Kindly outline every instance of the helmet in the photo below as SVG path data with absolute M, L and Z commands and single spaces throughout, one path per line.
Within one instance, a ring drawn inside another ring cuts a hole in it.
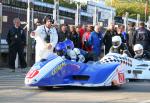
M 67 54 L 70 58 L 72 61 L 76 61 L 77 57 L 76 53 L 74 53 L 76 52 L 72 50 L 69 50 L 68 49 Z
M 75 48 L 73 49 L 76 54 L 79 55 L 80 55 L 80 50 L 77 48 Z
M 70 39 L 66 39 L 68 40 L 64 41 L 67 48 L 69 49 L 73 49 L 74 48 L 74 44 Z
M 56 45 L 55 50 L 58 56 L 64 56 L 66 53 L 66 47 L 65 43 L 61 42 L 60 42 Z
M 134 50 L 135 54 L 139 56 L 143 55 L 143 46 L 141 44 L 138 44 L 134 45 Z
M 54 21 L 51 15 L 48 15 L 44 17 L 43 22 L 45 24 L 47 20 L 50 20 L 50 23 L 51 21 L 53 25 Z
M 112 37 L 112 44 L 114 48 L 117 48 L 121 45 L 122 41 L 120 36 L 116 36 Z
M 83 55 L 79 55 L 78 58 L 79 58 L 78 62 L 84 62 L 85 61 L 85 57 Z

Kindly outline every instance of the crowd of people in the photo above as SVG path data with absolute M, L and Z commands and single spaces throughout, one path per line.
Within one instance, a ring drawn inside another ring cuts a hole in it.
M 76 26 L 64 24 L 60 25 L 59 29 L 58 26 L 54 26 L 54 21 L 50 15 L 44 17 L 42 26 L 39 24 L 36 29 L 36 30 L 32 31 L 30 35 L 36 40 L 36 46 L 35 44 L 36 52 L 35 61 L 37 62 L 41 60 L 42 59 L 46 59 L 47 56 L 51 53 L 56 52 L 61 49 L 61 47 L 64 53 L 65 51 L 63 47 L 63 44 L 60 43 L 66 42 L 64 41 L 70 42 L 70 46 L 68 46 L 68 50 L 70 49 L 74 50 L 74 52 L 79 54 L 82 50 L 88 53 L 93 59 L 95 61 L 99 60 L 103 55 L 104 54 L 105 55 L 110 52 L 114 53 L 118 53 L 122 54 L 126 53 L 128 56 L 138 58 L 150 58 L 150 32 L 149 30 L 145 28 L 145 26 L 144 22 L 141 22 L 139 27 L 137 28 L 135 27 L 135 23 L 129 23 L 128 28 L 128 30 L 125 30 L 125 26 L 123 24 L 117 25 L 116 26 L 113 22 L 109 24 L 108 28 L 103 32 L 101 27 L 98 25 L 92 26 L 94 25 L 82 25 Z M 14 72 L 15 68 L 14 63 L 16 56 L 16 52 L 17 54 L 18 52 L 21 65 L 21 68 L 25 68 L 26 64 L 25 60 L 23 56 L 23 50 L 26 44 L 26 39 L 24 30 L 20 27 L 20 19 L 15 17 L 14 22 L 14 27 L 8 31 L 7 40 L 9 47 L 9 55 L 10 59 L 9 65 L 10 67 Z M 69 54 L 72 55 L 73 51 L 69 51 L 68 55 Z M 80 56 L 81 61 L 84 59 L 82 55 Z M 65 54 L 61 52 L 59 52 L 60 55 Z M 71 40 L 69 41 L 66 40 Z

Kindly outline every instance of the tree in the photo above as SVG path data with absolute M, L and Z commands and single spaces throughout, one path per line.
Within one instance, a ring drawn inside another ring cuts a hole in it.
M 129 17 L 132 18 L 136 19 L 138 13 L 139 14 L 141 15 L 141 20 L 144 20 L 145 18 L 145 0 L 113 0 L 113 2 L 112 6 L 110 0 L 106 0 L 106 4 L 115 8 L 116 8 L 117 16 L 122 16 L 126 13 L 124 12 L 129 12 Z M 150 6 L 150 5 L 148 6 L 149 8 Z

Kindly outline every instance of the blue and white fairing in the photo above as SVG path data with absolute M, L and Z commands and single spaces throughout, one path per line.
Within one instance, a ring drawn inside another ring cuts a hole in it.
M 28 86 L 63 86 L 67 85 L 72 86 L 83 86 L 90 87 L 107 86 L 124 84 L 125 83 L 124 70 L 120 65 L 116 63 L 112 64 L 102 64 L 94 62 L 92 63 L 80 63 L 68 60 L 64 60 L 62 57 L 52 54 L 47 58 L 49 59 L 45 60 L 35 63 L 27 74 L 25 78 L 25 84 Z
M 142 59 L 140 59 L 140 60 L 125 56 L 119 55 L 121 54 L 113 53 L 109 53 L 100 60 L 101 64 L 106 64 L 119 63 L 121 67 L 122 66 L 124 69 L 125 67 L 124 71 L 126 79 L 150 79 L 150 61 Z

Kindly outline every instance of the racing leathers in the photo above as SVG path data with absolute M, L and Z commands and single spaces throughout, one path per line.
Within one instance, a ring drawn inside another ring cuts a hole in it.
M 126 47 L 124 43 L 120 43 L 122 44 L 117 48 L 115 48 L 112 46 L 109 51 L 111 53 L 116 53 L 123 54 L 124 52 L 125 49 L 126 51 Z
M 145 51 L 144 50 L 143 55 L 138 56 L 140 55 L 135 55 L 134 58 L 139 60 L 143 59 L 148 60 L 150 60 L 150 52 L 149 51 Z
M 85 61 L 85 57 L 81 54 L 79 49 L 77 48 L 73 48 L 75 49 L 67 49 L 67 52 L 65 57 L 67 58 L 65 59 L 68 59 L 72 61 L 80 62 L 84 62 Z

